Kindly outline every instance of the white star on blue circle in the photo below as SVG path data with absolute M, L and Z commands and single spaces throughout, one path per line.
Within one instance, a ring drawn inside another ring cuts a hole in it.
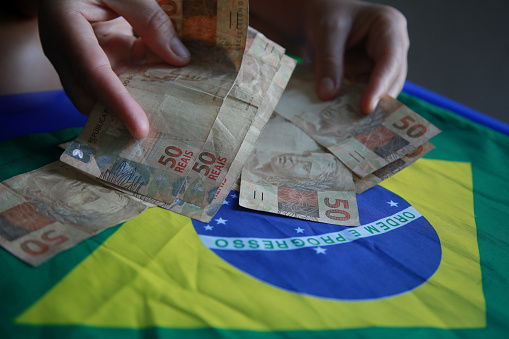
M 221 224 L 225 225 L 228 220 L 222 219 L 222 217 L 218 218 L 220 219 L 213 219 L 215 220 L 217 224 Z
M 327 249 L 320 247 L 316 247 L 312 249 L 316 251 L 316 254 L 326 254 L 326 251 Z

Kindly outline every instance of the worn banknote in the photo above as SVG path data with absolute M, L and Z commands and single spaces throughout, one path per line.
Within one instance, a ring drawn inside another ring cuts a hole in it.
M 212 208 L 217 209 L 221 206 L 222 202 L 233 188 L 240 189 L 240 177 L 243 166 L 250 156 L 261 133 L 265 125 L 268 121 L 291 76 L 296 64 L 295 60 L 285 55 L 282 59 L 279 69 L 274 78 L 260 107 L 257 115 L 243 141 L 240 149 L 232 164 L 230 170 L 224 180 L 222 186 L 214 199 L 215 204 L 211 205 Z M 213 213 L 207 213 L 210 215 Z
M 192 53 L 192 62 L 186 67 L 175 67 L 159 62 L 131 68 L 120 77 L 131 95 L 147 113 L 150 125 L 149 136 L 142 140 L 132 138 L 123 124 L 112 116 L 104 106 L 96 104 L 80 136 L 68 147 L 61 160 L 77 168 L 114 185 L 135 193 L 153 198 L 170 205 L 180 191 L 186 189 L 185 180 L 191 169 L 208 169 L 215 166 L 224 166 L 228 160 L 217 152 L 201 152 L 204 147 L 228 94 L 234 85 L 240 69 L 247 35 L 247 22 L 239 20 L 247 15 L 247 4 L 240 6 L 235 2 L 225 0 L 207 1 L 207 5 L 201 6 L 204 1 L 187 0 L 174 3 L 178 7 L 172 17 L 176 22 L 183 39 Z M 236 21 L 231 27 L 223 24 L 226 15 L 220 11 L 232 12 Z M 195 20 L 203 20 L 208 28 L 195 28 Z M 212 182 L 218 176 L 210 173 Z M 243 53 L 233 53 L 236 48 Z M 210 32 L 211 27 L 215 28 L 215 32 Z M 224 7 L 226 2 L 231 8 Z
M 382 98 L 374 112 L 368 115 L 362 114 L 360 110 L 360 99 L 364 85 L 344 83 L 338 97 L 330 101 L 324 102 L 317 97 L 313 79 L 315 78 L 309 67 L 304 66 L 297 70 L 291 80 L 276 109 L 283 116 L 297 125 L 320 144 L 325 147 L 337 157 L 358 176 L 365 177 L 412 152 L 441 131 L 416 113 L 395 99 L 388 96 Z
M 157 0 L 157 2 L 170 18 L 177 33 L 188 47 L 194 48 L 193 59 L 196 53 L 200 51 L 206 53 L 212 51 L 206 46 L 216 46 L 221 49 L 225 53 L 236 68 L 240 68 L 242 58 L 244 51 L 245 35 L 244 33 L 248 25 L 248 1 L 242 0 Z
M 336 157 L 319 145 L 303 131 L 293 124 L 275 112 L 265 127 L 242 171 L 240 191 L 240 205 L 252 209 L 285 215 L 313 221 L 350 226 L 360 226 L 355 187 L 351 171 Z
M 177 68 L 162 64 L 151 64 L 131 69 L 121 77 L 129 91 L 147 114 L 151 127 L 149 136 L 141 141 L 131 138 L 124 126 L 100 105 L 95 107 L 82 133 L 66 150 L 61 160 L 118 188 L 165 208 L 203 221 L 210 220 L 220 204 L 218 193 L 239 151 L 243 152 L 242 143 L 255 121 L 259 119 L 258 112 L 279 69 L 285 50 L 251 28 L 241 31 L 242 23 L 236 22 L 236 37 L 245 33 L 242 46 L 243 57 L 238 70 L 231 58 L 238 54 L 232 52 L 231 41 L 224 39 L 216 40 L 215 45 L 203 43 L 199 47 L 205 50 L 212 48 L 208 53 L 195 52 L 190 47 L 194 60 L 187 67 Z M 225 1 L 217 1 L 217 10 L 223 5 Z M 233 6 L 235 10 L 246 12 L 244 8 Z M 197 39 L 201 36 L 197 32 L 193 37 Z M 185 25 L 181 24 L 184 38 Z M 224 26 L 217 24 L 217 30 Z M 229 32 L 230 26 L 223 28 Z
M 225 99 L 220 111 L 209 133 L 208 138 L 199 154 L 206 154 L 212 157 L 216 155 L 222 159 L 220 163 L 203 165 L 193 168 L 189 172 L 183 185 L 186 189 L 180 190 L 171 209 L 176 212 L 190 216 L 199 216 L 195 213 L 204 208 L 208 210 L 210 205 L 214 205 L 213 199 L 217 196 L 218 192 L 236 157 L 243 141 L 256 120 L 260 117 L 259 112 L 261 103 L 266 96 L 270 85 L 275 77 L 285 51 L 278 45 L 269 40 L 261 34 L 250 28 L 248 32 L 246 51 L 238 78 L 230 93 Z M 219 201 L 219 206 L 223 202 Z
M 414 151 L 409 153 L 393 162 L 387 165 L 364 177 L 354 174 L 354 181 L 357 194 L 361 193 L 394 175 L 409 166 L 429 152 L 434 149 L 434 145 L 429 142 L 426 142 Z
M 289 67 L 281 67 L 288 64 L 282 60 L 290 59 L 284 55 L 284 49 L 249 27 L 245 54 L 239 75 L 235 84 L 230 93 L 227 97 L 212 129 L 205 147 L 209 148 L 208 152 L 217 151 L 217 145 L 222 145 L 223 150 L 222 157 L 228 159 L 225 163 L 213 167 L 193 169 L 186 178 L 184 185 L 190 185 L 190 189 L 180 191 L 177 195 L 173 204 L 169 206 L 158 204 L 160 206 L 207 223 L 219 208 L 231 187 L 229 176 L 238 176 L 240 171 L 236 169 L 239 157 L 251 151 L 242 146 L 259 124 L 264 115 L 267 98 L 272 98 L 273 84 L 280 84 L 279 78 L 281 73 Z M 286 84 L 294 67 L 294 61 L 291 68 L 284 84 Z M 214 176 L 214 181 L 207 180 L 207 176 Z M 278 100 L 283 89 L 281 89 L 277 98 Z
M 41 264 L 56 254 L 107 228 L 133 218 L 140 214 L 151 205 L 133 197 L 112 189 L 105 187 L 74 168 L 60 162 L 55 162 L 34 171 L 17 176 L 0 183 L 0 245 L 20 259 L 34 266 Z

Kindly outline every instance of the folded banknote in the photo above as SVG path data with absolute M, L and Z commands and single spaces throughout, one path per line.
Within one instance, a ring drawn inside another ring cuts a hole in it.
M 361 113 L 360 106 L 360 98 L 365 86 L 361 84 L 352 84 L 345 81 L 338 96 L 334 99 L 326 102 L 320 100 L 316 94 L 314 83 L 314 75 L 309 67 L 302 65 L 294 74 L 276 109 L 278 113 L 298 126 L 321 145 L 326 148 L 339 159 L 358 176 L 365 177 L 410 153 L 415 151 L 432 137 L 438 134 L 440 130 L 416 113 L 395 99 L 388 96 L 382 97 L 374 112 L 368 115 Z
M 120 77 L 129 92 L 146 112 L 151 126 L 149 136 L 142 140 L 132 138 L 124 126 L 102 104 L 96 104 L 80 136 L 69 146 L 61 157 L 62 161 L 81 170 L 118 189 L 159 206 L 205 222 L 211 219 L 221 204 L 222 191 L 229 191 L 239 174 L 243 162 L 252 149 L 259 132 L 276 104 L 296 64 L 284 54 L 284 49 L 241 21 L 233 26 L 220 24 L 221 9 L 236 14 L 234 18 L 247 16 L 247 5 L 226 8 L 230 1 L 217 1 L 217 19 L 215 39 L 203 30 L 193 31 L 193 17 L 201 15 L 199 10 L 208 10 L 199 6 L 192 11 L 194 16 L 186 17 L 184 12 L 177 19 L 182 31 L 182 36 L 192 53 L 192 62 L 184 67 L 174 67 L 161 63 L 151 63 L 130 69 Z
M 138 199 L 102 185 L 81 172 L 61 162 L 55 162 L 34 171 L 16 176 L 0 183 L 0 245 L 19 258 L 35 266 L 44 262 L 56 254 L 99 232 L 140 215 L 147 207 L 154 206 Z
M 345 82 L 337 98 L 326 102 L 319 100 L 315 93 L 314 74 L 309 66 L 301 65 L 296 70 L 275 110 L 274 115 L 265 128 L 242 172 L 240 188 L 240 204 L 247 208 L 290 216 L 302 219 L 348 226 L 359 225 L 356 196 L 407 167 L 434 148 L 428 139 L 441 131 L 395 99 L 388 96 L 383 97 L 374 112 L 367 116 L 360 111 L 360 99 L 365 85 Z

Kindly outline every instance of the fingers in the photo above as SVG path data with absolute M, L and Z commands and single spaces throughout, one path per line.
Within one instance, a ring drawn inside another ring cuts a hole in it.
M 95 97 L 90 94 L 73 75 L 73 72 L 69 69 L 59 71 L 61 83 L 67 95 L 70 99 L 75 107 L 81 112 L 87 116 L 91 110 L 96 102 Z
M 41 4 L 40 15 L 40 30 L 44 51 L 55 67 L 70 98 L 78 109 L 88 114 L 95 99 L 104 104 L 124 123 L 131 134 L 138 139 L 148 135 L 149 127 L 148 120 L 145 114 L 120 81 L 112 68 L 111 63 L 117 72 L 121 72 L 131 63 L 141 63 L 145 52 L 145 44 L 165 61 L 174 65 L 181 66 L 190 62 L 190 54 L 177 37 L 170 19 L 154 0 L 135 0 L 131 1 L 105 0 L 100 4 L 95 2 L 47 0 Z M 127 34 L 125 29 L 119 29 L 119 25 L 110 24 L 103 27 L 97 27 L 102 46 L 100 46 L 90 22 L 110 21 L 120 15 L 124 17 L 141 37 L 139 40 Z
M 407 57 L 409 42 L 405 17 L 398 11 L 393 8 L 383 6 L 379 16 L 372 26 L 366 44 L 368 54 L 375 63 L 370 79 L 361 99 L 361 110 L 367 114 L 371 113 L 376 107 L 381 97 L 386 94 L 396 97 L 403 87 L 406 77 L 408 68 Z
M 126 22 L 124 18 L 120 17 L 115 20 L 104 22 L 93 23 L 92 26 L 97 37 L 99 44 L 108 57 L 110 63 L 112 68 L 117 75 L 120 75 L 130 67 L 144 64 L 146 60 L 146 55 L 145 46 L 141 38 L 135 38 L 132 34 L 132 27 Z
M 324 10 L 315 15 L 318 19 L 310 21 L 312 32 L 311 40 L 315 48 L 315 61 L 316 83 L 318 96 L 323 100 L 329 100 L 335 97 L 339 92 L 342 78 L 346 77 L 353 81 L 364 81 L 369 80 L 366 88 L 361 98 L 361 111 L 368 115 L 374 110 L 381 97 L 387 94 L 396 97 L 403 87 L 407 72 L 407 57 L 409 42 L 405 17 L 398 11 L 391 7 L 361 2 L 348 2 L 324 2 L 319 4 L 325 4 Z
M 124 123 L 131 134 L 137 138 L 143 138 L 148 135 L 149 127 L 148 120 L 143 110 L 129 94 L 111 67 L 108 58 L 99 45 L 91 25 L 82 13 L 62 6 L 59 11 L 53 11 L 52 16 L 42 15 L 45 19 L 40 22 L 41 39 L 46 53 L 56 68 L 71 99 L 82 112 L 87 112 L 88 103 L 91 96 L 107 106 Z M 48 21 L 49 16 L 53 19 Z
M 133 1 L 107 1 L 111 8 L 126 19 L 132 26 L 135 31 L 143 40 L 149 48 L 165 61 L 173 65 L 180 66 L 187 64 L 190 60 L 190 53 L 177 36 L 176 32 L 169 17 L 154 0 L 137 0 Z
M 346 21 L 336 19 L 334 21 L 320 25 L 315 32 L 314 40 L 316 49 L 315 56 L 315 68 L 317 92 L 320 99 L 325 100 L 329 100 L 338 95 L 343 75 L 343 61 L 345 45 L 351 25 Z
M 369 82 L 363 93 L 361 100 L 361 111 L 366 114 L 373 112 L 382 96 L 388 94 L 396 98 L 403 86 L 407 72 L 407 65 L 406 60 L 401 60 L 394 52 L 388 51 L 380 60 L 375 61 L 375 66 L 369 78 Z
M 364 48 L 355 48 L 346 51 L 344 59 L 344 78 L 345 78 L 353 82 L 360 82 L 367 83 L 372 72 L 375 64 L 366 54 Z

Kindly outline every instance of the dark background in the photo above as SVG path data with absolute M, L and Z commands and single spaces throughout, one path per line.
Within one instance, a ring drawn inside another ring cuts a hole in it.
M 390 5 L 401 11 L 407 17 L 410 40 L 408 80 L 460 103 L 503 121 L 509 124 L 509 0 L 428 0 L 424 1 L 406 0 L 377 0 L 373 2 Z

